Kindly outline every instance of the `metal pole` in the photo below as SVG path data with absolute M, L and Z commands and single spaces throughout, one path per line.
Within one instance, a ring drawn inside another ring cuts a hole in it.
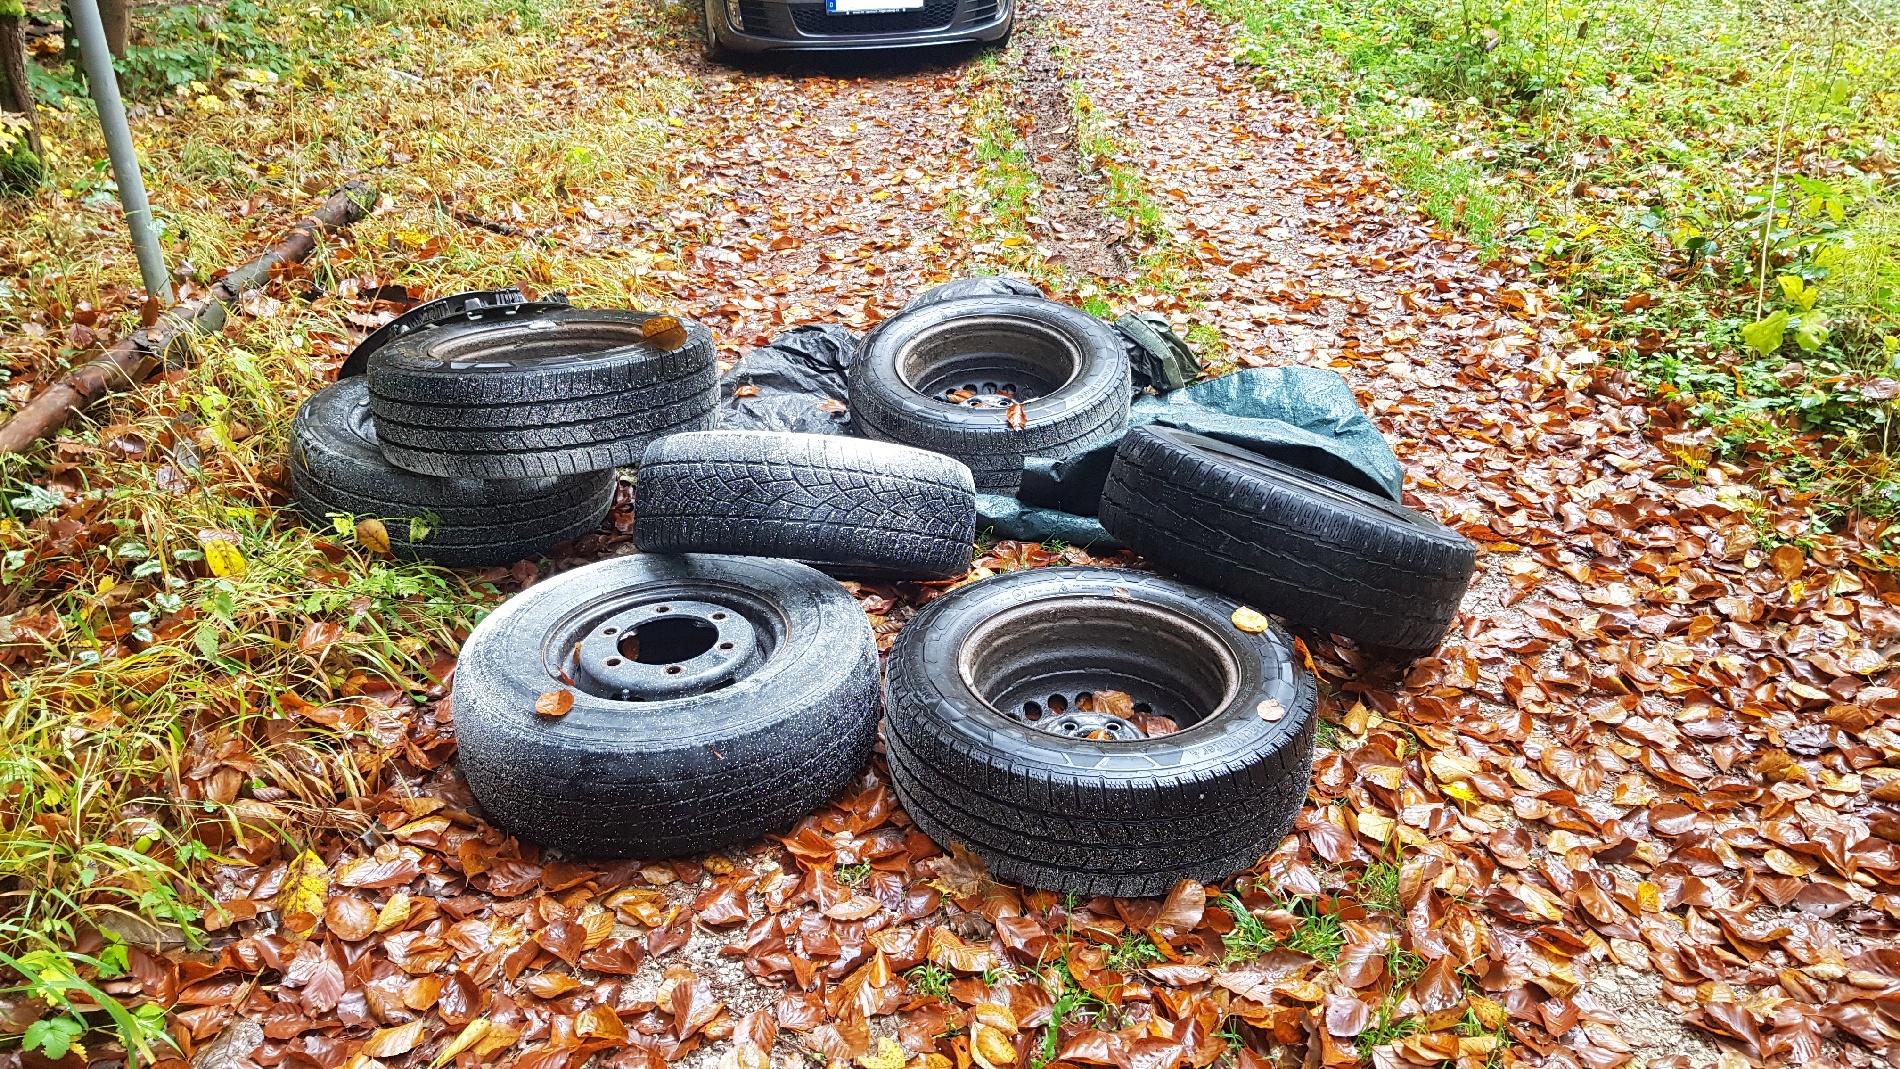
M 173 303 L 173 291 L 152 217 L 96 0 L 68 0 L 91 95 L 96 105 L 113 172 L 147 293 L 166 307 Z

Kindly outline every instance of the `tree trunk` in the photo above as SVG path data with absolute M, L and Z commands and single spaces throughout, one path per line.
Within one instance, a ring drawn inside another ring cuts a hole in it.
M 8 144 L 0 149 L 0 192 L 26 192 L 38 187 L 43 176 L 43 152 L 26 64 L 23 5 L 17 0 L 0 0 L 0 112 L 23 116 L 26 122 L 25 138 L 7 138 Z
M 130 35 L 133 0 L 96 0 L 99 9 L 110 54 L 116 59 L 124 58 Z

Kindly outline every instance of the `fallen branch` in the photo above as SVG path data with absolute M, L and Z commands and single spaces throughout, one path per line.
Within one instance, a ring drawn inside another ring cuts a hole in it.
M 182 303 L 160 315 L 158 323 L 132 331 L 100 356 L 76 368 L 49 386 L 0 426 L 0 453 L 20 453 L 64 426 L 68 419 L 110 392 L 132 388 L 164 364 L 169 355 L 189 350 L 192 335 L 216 333 L 224 326 L 227 307 L 235 305 L 245 292 L 262 287 L 278 265 L 300 263 L 312 254 L 322 233 L 346 228 L 367 215 L 374 205 L 378 194 L 358 180 L 343 185 L 306 219 L 260 256 L 225 275 L 214 284 L 209 295 Z

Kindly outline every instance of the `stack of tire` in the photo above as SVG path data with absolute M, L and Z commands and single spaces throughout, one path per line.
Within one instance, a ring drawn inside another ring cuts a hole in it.
M 969 844 L 1001 879 L 1092 894 L 1156 895 L 1184 877 L 1218 880 L 1271 851 L 1293 826 L 1311 771 L 1318 685 L 1289 632 L 1248 607 L 1413 649 L 1439 640 L 1470 574 L 1470 545 L 1397 504 L 1195 433 L 1129 426 L 1129 358 L 1111 327 L 1075 309 L 1027 295 L 960 295 L 952 288 L 887 320 L 866 341 L 848 376 L 855 437 L 699 429 L 711 407 L 711 340 L 693 326 L 676 350 L 652 344 L 639 314 L 476 310 L 410 325 L 367 358 L 352 410 L 389 474 L 507 488 L 511 501 L 548 500 L 586 473 L 636 463 L 634 554 L 566 572 L 512 597 L 474 629 L 459 658 L 454 707 L 462 773 L 489 816 L 513 834 L 567 854 L 640 858 L 686 854 L 747 842 L 812 812 L 857 776 L 876 741 L 881 704 L 892 780 L 908 815 L 932 839 Z M 1027 456 L 1070 457 L 1121 438 L 1100 512 L 1105 527 L 1156 565 L 1201 585 L 1125 568 L 1045 568 L 960 584 L 935 597 L 897 636 L 881 683 L 877 636 L 839 577 L 944 582 L 967 574 L 979 491 L 1013 491 Z M 329 401 L 305 409 L 327 427 Z
M 371 336 L 352 355 L 335 383 L 307 399 L 293 420 L 290 471 L 291 494 L 298 508 L 322 524 L 339 517 L 382 522 L 392 555 L 458 567 L 501 565 L 536 556 L 596 528 L 615 499 L 615 468 L 633 466 L 648 443 L 660 436 L 707 426 L 717 398 L 717 370 L 711 333 L 701 326 L 643 312 L 573 308 L 563 299 L 528 303 L 514 289 L 455 295 L 417 307 Z

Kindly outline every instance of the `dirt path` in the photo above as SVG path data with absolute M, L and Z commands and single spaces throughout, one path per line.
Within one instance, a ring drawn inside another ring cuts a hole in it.
M 956 275 L 962 242 L 946 230 L 942 201 L 954 186 L 968 152 L 955 118 L 961 72 L 955 63 L 896 74 L 845 59 L 814 70 L 755 62 L 739 70 L 701 64 L 706 88 L 688 119 L 705 134 L 706 150 L 688 169 L 685 214 L 669 217 L 676 229 L 699 229 L 699 243 L 685 250 L 689 271 L 703 283 L 683 309 L 715 326 L 724 347 L 734 352 L 765 342 L 789 325 L 822 319 L 862 328 L 900 307 L 910 294 Z

